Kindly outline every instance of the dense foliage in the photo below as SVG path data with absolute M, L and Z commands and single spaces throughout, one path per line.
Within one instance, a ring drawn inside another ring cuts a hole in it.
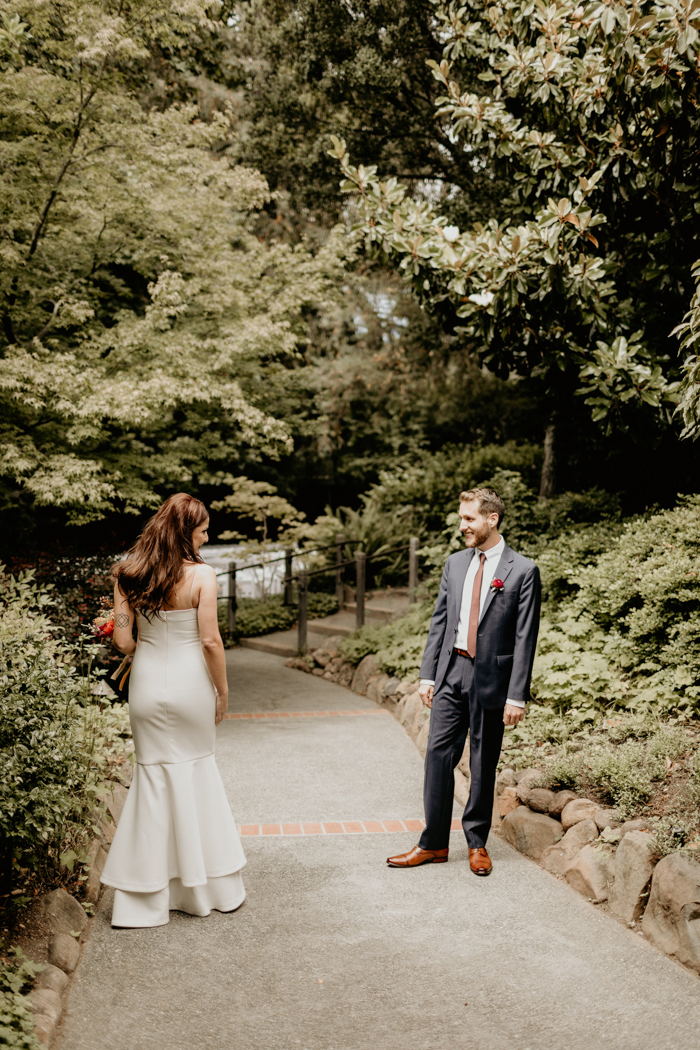
M 27 0 L 17 5 L 1 4 L 5 28 L 0 36 L 0 92 L 4 165 L 0 188 L 2 236 L 0 396 L 4 404 L 0 467 L 6 479 L 5 503 L 16 504 L 18 486 L 37 503 L 66 507 L 73 521 L 91 520 L 113 507 L 132 512 L 157 503 L 162 489 L 204 479 L 220 485 L 218 471 L 254 451 L 274 458 L 290 446 L 289 431 L 275 413 L 275 392 L 284 388 L 283 373 L 305 331 L 304 310 L 322 300 L 338 274 L 342 251 L 332 236 L 313 254 L 302 245 L 262 243 L 252 230 L 253 216 L 270 196 L 262 175 L 232 162 L 226 144 L 232 132 L 228 115 L 216 110 L 203 122 L 194 105 L 175 103 L 160 109 L 140 105 L 144 65 L 160 46 L 178 47 L 194 31 L 211 25 L 204 0 L 178 4 L 98 4 L 91 0 L 44 4 Z
M 275 190 L 281 190 L 290 200 L 290 219 L 296 226 L 309 211 L 316 221 L 338 216 L 342 207 L 336 168 L 327 155 L 329 133 L 343 134 L 365 163 L 378 164 L 383 172 L 419 183 L 436 180 L 454 183 L 469 181 L 478 196 L 480 181 L 449 128 L 449 122 L 435 119 L 434 103 L 440 92 L 427 63 L 441 58 L 442 46 L 431 0 L 358 0 L 351 5 L 339 0 L 244 0 L 237 4 L 231 40 L 233 74 L 243 86 L 242 102 L 246 123 L 236 148 L 241 159 L 265 172 Z
M 219 624 L 222 635 L 226 635 L 230 643 L 240 638 L 248 638 L 291 629 L 296 623 L 298 618 L 297 605 L 285 606 L 281 595 L 273 595 L 264 599 L 239 599 L 237 603 L 236 616 L 236 625 L 233 639 L 228 637 L 226 602 L 219 602 Z M 308 596 L 307 605 L 308 617 L 315 618 L 327 616 L 337 611 L 338 607 L 336 596 L 330 594 L 311 592 Z
M 24 993 L 28 991 L 37 972 L 44 968 L 42 964 L 36 964 L 26 959 L 20 950 L 14 950 L 13 955 L 6 961 L 0 960 L 0 1045 L 11 1050 L 41 1050 L 42 1044 L 34 1033 L 35 1021 L 30 1001 Z
M 541 785 L 555 789 L 570 788 L 607 806 L 614 806 L 625 818 L 642 812 L 652 834 L 648 845 L 656 858 L 684 847 L 700 849 L 700 739 L 696 724 L 670 724 L 647 713 L 610 712 L 602 719 L 577 709 L 559 714 L 547 706 L 534 706 L 525 720 L 505 735 L 502 762 L 504 766 L 517 768 L 536 766 L 542 769 Z M 607 832 L 603 842 L 617 843 L 619 832 Z
M 123 728 L 124 714 L 118 705 L 102 712 L 91 692 L 95 681 L 74 647 L 64 642 L 49 620 L 51 597 L 34 584 L 31 573 L 16 578 L 1 574 L 0 581 L 0 878 L 6 887 L 14 878 L 20 866 L 58 871 L 61 851 L 83 846 L 83 832 L 97 803 L 107 760 L 106 749 Z
M 481 0 L 435 3 L 443 44 L 443 60 L 432 67 L 442 89 L 436 115 L 451 122 L 453 136 L 483 180 L 507 186 L 506 196 L 495 195 L 475 225 L 460 229 L 450 217 L 451 192 L 434 204 L 373 165 L 352 166 L 344 143 L 336 140 L 335 151 L 360 210 L 359 232 L 368 247 L 390 257 L 420 293 L 435 302 L 449 300 L 482 361 L 499 374 L 538 375 L 547 390 L 552 420 L 564 400 L 581 394 L 606 431 L 642 424 L 644 404 L 656 410 L 647 419 L 669 420 L 681 373 L 678 352 L 669 330 L 681 319 L 691 295 L 691 267 L 698 256 L 697 93 L 700 15 L 694 7 L 670 0 L 582 5 L 566 0 L 547 6 L 511 0 L 496 7 Z M 692 429 L 693 354 L 685 372 L 686 423 Z

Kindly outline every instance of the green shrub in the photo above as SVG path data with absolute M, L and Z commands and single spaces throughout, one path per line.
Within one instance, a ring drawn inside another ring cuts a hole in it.
M 625 705 L 630 689 L 621 671 L 615 664 L 615 640 L 600 630 L 591 619 L 584 616 L 564 618 L 563 611 L 554 624 L 544 615 L 541 622 L 536 658 L 533 670 L 532 691 L 538 702 L 550 705 L 559 711 L 565 711 L 573 707 L 602 709 L 612 704 Z
M 638 811 L 651 797 L 655 770 L 647 765 L 644 745 L 640 742 L 629 741 L 612 750 L 604 748 L 594 751 L 587 756 L 586 778 L 593 786 L 598 788 L 607 800 L 615 804 L 624 815 L 630 815 Z
M 438 452 L 422 454 L 419 462 L 411 461 L 381 473 L 379 481 L 362 497 L 363 509 L 358 519 L 345 517 L 342 524 L 351 521 L 362 529 L 364 517 L 383 532 L 375 538 L 381 542 L 389 544 L 397 534 L 393 521 L 397 516 L 402 525 L 401 536 L 413 534 L 426 538 L 442 529 L 447 514 L 456 510 L 459 493 L 482 482 L 500 469 L 527 476 L 527 481 L 534 483 L 541 458 L 541 450 L 536 446 L 514 442 L 508 442 L 502 445 L 472 446 L 445 446 Z M 374 540 L 374 535 L 358 536 L 353 532 L 355 538 Z
M 308 614 L 309 618 L 322 618 L 333 614 L 338 611 L 338 602 L 335 595 L 319 592 L 315 592 L 311 591 L 308 595 Z
M 660 780 L 665 774 L 667 766 L 680 756 L 687 752 L 689 744 L 687 735 L 683 730 L 677 727 L 667 725 L 661 727 L 648 741 L 646 752 L 646 759 L 653 779 Z
M 626 523 L 617 537 L 611 536 L 609 547 L 589 566 L 580 569 L 576 576 L 579 591 L 572 603 L 572 613 L 587 615 L 615 641 L 616 657 L 633 687 L 638 701 L 665 711 L 678 707 L 696 711 L 700 697 L 700 497 L 683 497 L 676 508 Z
M 580 754 L 563 751 L 547 764 L 545 774 L 547 786 L 555 790 L 570 789 L 576 789 L 581 781 L 582 773 L 582 760 Z
M 655 818 L 652 823 L 652 828 L 648 848 L 653 860 L 657 861 L 669 854 L 681 850 L 692 834 L 692 830 L 687 823 L 675 816 L 669 816 L 661 818 Z
M 19 949 L 13 949 L 14 959 L 6 962 L 0 962 L 0 1047 L 6 1047 L 10 1050 L 42 1050 L 42 1045 L 34 1034 L 35 1020 L 31 1009 L 30 1000 L 22 993 L 30 988 L 34 977 L 37 972 L 44 969 L 44 965 L 34 963 L 27 959 Z
M 567 787 L 602 798 L 618 807 L 626 817 L 641 811 L 653 795 L 657 783 L 664 781 L 669 764 L 687 755 L 687 767 L 690 783 L 678 796 L 678 805 L 693 812 L 692 798 L 696 785 L 700 797 L 700 759 L 694 736 L 678 726 L 663 725 L 635 714 L 618 716 L 614 722 L 599 719 L 586 730 L 575 724 L 580 712 L 570 711 L 563 720 L 569 735 L 562 735 L 562 743 L 546 754 L 543 769 L 549 786 L 553 788 Z M 523 760 L 529 765 L 532 761 L 532 751 Z M 675 825 L 683 822 L 675 818 Z
M 296 624 L 298 617 L 298 609 L 297 605 L 285 606 L 281 595 L 274 595 L 264 599 L 238 599 L 236 614 L 236 636 L 242 638 L 254 637 L 290 629 Z M 309 619 L 320 618 L 330 615 L 338 610 L 337 598 L 333 595 L 317 592 L 309 592 L 308 597 L 307 615 Z M 218 610 L 219 625 L 223 635 L 227 630 L 227 607 L 225 602 L 220 602 Z
M 50 597 L 52 629 L 60 629 L 65 642 L 78 645 L 82 637 L 85 623 L 97 614 L 102 596 L 111 592 L 110 573 L 117 556 L 113 552 L 90 555 L 70 551 L 62 553 L 40 553 L 32 558 L 31 563 L 25 559 L 13 558 L 10 564 L 11 571 L 16 576 L 31 569 L 33 579 L 41 592 Z
M 258 599 L 238 599 L 236 613 L 236 635 L 243 638 L 259 636 L 277 631 L 290 629 L 296 621 L 297 617 L 296 606 L 283 606 L 282 597 L 274 595 L 263 601 Z
M 10 881 L 12 864 L 22 861 L 34 868 L 50 854 L 57 869 L 61 842 L 74 826 L 83 826 L 95 805 L 106 760 L 103 748 L 122 731 L 126 714 L 120 706 L 103 714 L 91 693 L 96 680 L 91 675 L 79 674 L 75 664 L 84 663 L 75 650 L 50 635 L 52 626 L 45 613 L 51 599 L 33 583 L 31 572 L 16 579 L 0 573 L 0 879 Z
M 550 500 L 540 501 L 535 489 L 529 486 L 518 471 L 500 468 L 490 477 L 480 479 L 479 484 L 494 488 L 504 499 L 506 511 L 501 530 L 509 545 L 520 552 L 537 560 L 554 540 L 559 547 L 563 535 L 577 536 L 583 531 L 589 534 L 588 540 L 579 540 L 582 549 L 578 551 L 576 540 L 561 544 L 572 548 L 567 552 L 579 565 L 588 544 L 592 544 L 596 553 L 604 549 L 604 540 L 609 534 L 611 524 L 620 519 L 619 499 L 599 489 L 578 493 L 566 492 Z
M 0 992 L 0 1045 L 8 1050 L 43 1050 L 42 1044 L 34 1034 L 35 1019 L 30 1007 L 30 1000 L 22 995 L 10 992 Z
M 432 611 L 432 604 L 421 604 L 417 603 L 400 619 L 378 626 L 365 626 L 342 641 L 340 648 L 341 655 L 355 663 L 370 653 L 375 653 L 381 668 L 388 673 L 403 678 L 417 678 Z
M 542 597 L 544 603 L 558 604 L 575 596 L 579 589 L 579 573 L 582 568 L 594 564 L 599 556 L 610 547 L 610 524 L 593 523 L 585 525 L 577 525 L 562 532 L 558 536 L 541 541 L 538 549 L 533 555 L 540 570 L 542 585 Z

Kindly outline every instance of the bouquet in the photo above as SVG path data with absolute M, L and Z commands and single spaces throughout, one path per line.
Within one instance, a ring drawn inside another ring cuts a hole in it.
M 114 631 L 114 608 L 107 608 L 107 600 L 103 599 L 102 604 L 103 608 L 101 613 L 91 622 L 96 642 L 105 643 L 112 638 Z M 128 700 L 128 681 L 131 668 L 132 656 L 125 656 L 117 668 L 107 679 L 107 683 L 122 701 Z
M 96 641 L 104 642 L 113 636 L 114 628 L 114 609 L 105 610 L 92 621 L 92 625 Z

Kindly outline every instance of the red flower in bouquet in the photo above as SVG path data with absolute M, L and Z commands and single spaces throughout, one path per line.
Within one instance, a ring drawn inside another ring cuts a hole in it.
M 503 591 L 504 587 L 504 583 L 502 579 L 495 578 L 491 584 L 491 591 L 495 592 L 499 592 Z
M 110 609 L 94 619 L 92 624 L 96 640 L 103 641 L 111 637 L 114 631 L 114 610 Z

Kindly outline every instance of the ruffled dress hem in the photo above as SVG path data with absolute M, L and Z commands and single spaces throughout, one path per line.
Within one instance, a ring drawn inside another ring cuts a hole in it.
M 242 865 L 235 870 L 228 869 L 208 873 L 204 880 L 200 879 L 192 881 L 182 879 L 175 875 L 170 876 L 168 882 L 149 885 L 130 885 L 111 878 L 105 878 L 103 874 L 100 879 L 101 883 L 124 893 L 141 894 L 157 893 L 166 889 L 175 881 L 179 882 L 184 888 L 193 889 L 206 886 L 214 879 L 226 878 L 240 873 L 247 862 L 245 859 Z
M 222 877 L 210 879 L 204 886 L 187 887 L 177 878 L 170 880 L 169 885 L 156 892 L 132 892 L 116 889 L 112 911 L 111 926 L 121 928 L 148 928 L 165 925 L 169 922 L 170 911 L 178 911 L 198 917 L 207 917 L 213 910 L 225 913 L 236 911 L 243 903 L 246 895 L 240 871 Z

